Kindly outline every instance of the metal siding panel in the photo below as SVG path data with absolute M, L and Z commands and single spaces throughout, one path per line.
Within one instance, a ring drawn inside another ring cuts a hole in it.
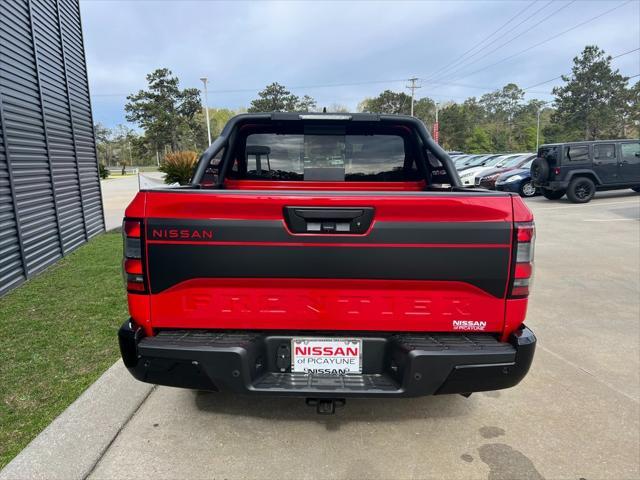
M 12 288 L 19 283 L 24 280 L 25 276 L 22 260 L 21 251 L 21 247 L 19 242 L 12 193 L 9 182 L 9 176 L 3 138 L 2 120 L 0 115 L 0 295 Z
M 37 62 L 34 61 L 35 70 L 17 69 L 6 63 L 0 64 L 0 81 L 4 114 L 3 119 L 4 137 L 8 145 L 4 146 L 10 158 L 10 165 L 13 183 L 14 198 L 22 244 L 23 262 L 26 266 L 27 275 L 35 274 L 62 256 L 55 207 L 55 201 L 44 126 L 45 122 L 40 101 L 39 86 L 37 74 Z M 12 37 L 10 42 L 2 42 L 3 50 L 17 47 L 21 55 L 26 55 L 30 50 L 33 59 L 35 50 L 28 1 L 11 2 L 11 7 L 6 10 L 11 16 L 11 28 L 3 28 L 0 34 Z
M 38 48 L 38 64 L 40 68 L 43 101 L 49 144 L 49 154 L 51 159 L 54 185 L 56 192 L 58 215 L 63 251 L 67 253 L 83 243 L 86 239 L 82 203 L 76 154 L 74 144 L 72 121 L 70 115 L 70 104 L 66 88 L 65 70 L 61 34 L 56 14 L 55 1 L 43 0 L 33 0 L 34 23 Z
M 2 95 L 0 91 L 0 296 L 23 281 L 26 277 L 25 267 L 22 260 L 22 245 L 20 240 L 19 229 L 16 219 L 16 208 L 14 200 L 14 192 L 5 145 L 6 133 L 4 129 L 4 114 L 2 106 Z M 4 53 L 2 32 L 0 30 L 0 65 L 5 63 L 1 60 L 7 57 L 1 54 Z
M 8 48 L 4 48 L 0 53 L 0 63 L 11 66 L 14 69 L 23 71 L 24 73 L 31 74 L 35 73 L 35 67 L 33 62 L 26 60 L 18 55 L 14 55 L 14 52 L 9 50 Z
M 88 85 L 80 19 L 79 6 L 77 0 L 57 0 L 60 14 L 59 23 L 62 35 L 64 60 L 74 139 L 74 144 L 77 157 L 81 197 L 84 205 L 84 219 L 87 237 L 91 237 L 104 230 L 104 219 L 102 205 L 102 198 L 98 173 L 98 167 L 90 99 Z
M 16 0 L 9 2 L 0 0 L 0 295 L 17 285 L 26 278 L 38 272 L 104 229 L 104 222 L 85 58 L 78 0 Z

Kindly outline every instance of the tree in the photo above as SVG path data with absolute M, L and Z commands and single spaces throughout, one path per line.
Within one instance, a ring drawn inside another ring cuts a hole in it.
M 125 107 L 127 121 L 136 123 L 145 130 L 145 135 L 156 150 L 163 150 L 168 145 L 172 151 L 178 150 L 182 139 L 188 143 L 197 137 L 202 137 L 203 127 L 202 122 L 196 122 L 196 115 L 201 109 L 200 94 L 198 89 L 194 88 L 180 89 L 178 78 L 167 68 L 160 68 L 146 76 L 149 88 L 128 96 L 128 102 Z
M 129 164 L 138 164 L 138 158 L 134 153 L 132 146 L 135 142 L 139 141 L 139 135 L 132 129 L 124 125 L 118 125 L 111 129 L 100 124 L 96 124 L 94 130 L 96 133 L 96 144 L 99 161 L 106 166 L 121 165 L 121 161 L 125 161 Z
M 611 56 L 605 55 L 605 52 L 596 46 L 586 46 L 580 56 L 575 57 L 571 75 L 561 77 L 566 85 L 552 89 L 556 98 L 555 103 L 557 107 L 553 120 L 554 123 L 562 125 L 566 140 L 593 140 L 601 138 L 619 138 L 624 135 L 626 124 L 632 114 L 629 101 L 630 93 L 627 87 L 628 78 L 621 75 L 618 70 L 611 70 Z
M 327 112 L 334 113 L 349 113 L 350 109 L 346 106 L 341 104 L 336 103 L 332 103 L 328 108 L 327 106 Z
M 431 127 L 435 121 L 435 114 L 436 106 L 435 101 L 427 97 L 424 97 L 414 102 L 414 116 L 420 120 L 431 128 Z M 410 97 L 409 100 L 410 103 Z
M 481 104 L 488 114 L 492 116 L 498 121 L 511 122 L 522 109 L 521 105 L 525 92 L 515 84 L 509 83 L 499 90 L 483 95 L 480 99 Z
M 98 159 L 100 163 L 106 166 L 111 165 L 112 157 L 112 152 L 110 146 L 110 142 L 112 135 L 112 131 L 100 123 L 96 123 L 94 127 L 95 136 Z
M 471 97 L 461 104 L 452 103 L 443 107 L 440 111 L 440 122 L 441 142 L 448 150 L 459 150 L 466 151 L 468 148 L 468 143 L 473 133 L 474 128 L 484 123 L 485 112 L 482 106 L 475 97 Z
M 296 102 L 296 111 L 303 112 L 311 112 L 315 110 L 317 105 L 316 101 L 311 96 L 305 95 Z
M 638 138 L 640 135 L 640 80 L 630 89 L 628 101 L 629 118 L 625 127 L 625 137 L 630 138 Z
M 259 98 L 252 101 L 248 111 L 251 112 L 276 112 L 293 111 L 306 112 L 313 111 L 316 106 L 316 101 L 311 97 L 306 95 L 301 98 L 293 94 L 282 85 L 276 82 L 274 82 L 258 93 Z
M 376 97 L 370 98 L 366 98 L 359 104 L 358 109 L 363 112 L 385 114 L 394 114 L 411 115 L 411 96 L 403 92 L 394 92 L 390 90 L 385 90 Z M 430 126 L 435 120 L 435 102 L 429 98 L 425 97 L 418 99 L 414 99 L 414 116 Z
M 359 108 L 361 111 L 370 113 L 391 114 L 399 114 L 410 115 L 410 109 L 411 97 L 403 92 L 398 93 L 390 90 L 386 90 L 374 98 L 367 98 L 360 103 Z
M 209 114 L 211 129 L 211 134 L 213 139 L 219 136 L 223 128 L 230 119 L 241 112 L 225 108 L 209 108 Z
M 135 160 L 137 165 L 157 165 L 159 158 L 159 153 L 144 135 L 139 135 L 132 139 L 130 146 L 132 155 Z
M 484 153 L 492 151 L 492 147 L 493 147 L 490 134 L 481 126 L 477 126 L 473 128 L 471 137 L 467 140 L 466 145 L 466 150 L 470 153 Z
M 485 112 L 486 124 L 487 129 L 491 134 L 493 147 L 498 151 L 512 151 L 518 149 L 517 143 L 514 139 L 514 123 L 517 117 L 521 114 L 523 109 L 522 104 L 525 92 L 515 84 L 511 83 L 506 85 L 501 89 L 484 95 L 480 98 L 480 103 Z
M 543 133 L 545 126 L 549 123 L 552 109 L 548 108 L 544 108 L 545 102 L 535 99 L 533 99 L 524 104 L 520 105 L 519 109 L 512 121 L 510 151 L 535 151 L 536 147 L 537 122 L 538 118 L 538 111 L 540 111 L 540 143 L 543 143 L 544 138 Z

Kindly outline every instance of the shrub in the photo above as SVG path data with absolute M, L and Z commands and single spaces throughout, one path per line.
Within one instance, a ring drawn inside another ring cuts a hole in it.
M 198 157 L 197 153 L 193 151 L 179 151 L 166 154 L 164 159 L 159 168 L 161 172 L 165 173 L 164 181 L 168 184 L 174 183 L 178 183 L 182 185 L 189 183 L 193 175 Z
M 109 176 L 109 171 L 105 166 L 104 164 L 100 163 L 99 164 L 99 175 L 101 179 L 107 179 Z

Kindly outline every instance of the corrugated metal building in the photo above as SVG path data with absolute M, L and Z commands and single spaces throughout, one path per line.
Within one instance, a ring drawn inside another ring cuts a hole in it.
M 105 229 L 80 16 L 78 0 L 0 0 L 0 295 L 53 263 Z

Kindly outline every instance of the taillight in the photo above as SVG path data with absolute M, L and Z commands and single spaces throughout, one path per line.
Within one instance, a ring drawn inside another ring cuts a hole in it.
M 122 231 L 123 231 L 124 255 L 123 268 L 127 291 L 133 293 L 146 293 L 146 286 L 144 266 L 142 255 L 142 223 L 140 220 L 124 219 Z
M 535 227 L 533 222 L 517 223 L 515 225 L 514 265 L 510 293 L 510 298 L 520 298 L 529 296 L 530 284 L 533 272 L 535 233 Z

